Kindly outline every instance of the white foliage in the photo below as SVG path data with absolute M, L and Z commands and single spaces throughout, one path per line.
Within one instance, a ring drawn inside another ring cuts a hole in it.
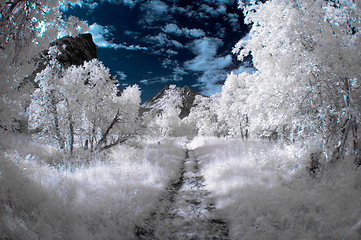
M 195 123 L 196 128 L 198 132 L 198 135 L 205 136 L 212 136 L 217 135 L 218 131 L 217 117 L 216 113 L 216 109 L 219 105 L 219 97 L 216 93 L 209 98 L 201 96 L 202 95 L 197 95 L 194 102 L 195 107 L 191 108 L 190 114 L 187 118 L 187 122 Z
M 157 117 L 155 121 L 158 126 L 160 127 L 160 131 L 163 136 L 169 136 L 174 128 L 179 127 L 181 122 L 179 115 L 181 112 L 180 106 L 181 108 L 183 104 L 181 96 L 175 85 L 171 85 L 170 84 L 169 89 L 166 90 L 163 100 L 162 98 L 162 110 L 161 114 Z
M 117 97 L 117 89 L 113 79 L 112 80 L 108 69 L 98 60 L 95 59 L 80 66 L 72 66 L 63 72 L 59 63 L 53 59 L 43 72 L 37 75 L 36 80 L 39 84 L 39 88 L 33 93 L 31 105 L 28 110 L 29 120 L 29 128 L 32 129 L 40 128 L 39 136 L 48 140 L 55 140 L 60 148 L 71 147 L 75 144 L 88 148 L 88 143 L 91 149 L 97 148 L 101 141 L 106 142 L 105 136 L 111 139 L 116 139 L 122 136 L 132 133 L 136 128 L 136 120 L 138 112 L 140 100 L 140 92 L 138 86 L 128 87 L 123 93 L 121 97 Z
M 246 107 L 242 107 L 244 98 L 239 100 L 240 105 L 239 109 L 246 108 L 253 128 L 274 129 L 280 126 L 286 127 L 292 126 L 302 132 L 320 132 L 324 134 L 329 125 L 329 119 L 336 116 L 340 125 L 349 119 L 360 121 L 360 93 L 359 82 L 361 70 L 360 51 L 361 10 L 359 4 L 352 1 L 337 2 L 335 6 L 330 2 L 319 0 L 293 1 L 273 0 L 262 3 L 243 6 L 246 17 L 245 22 L 253 26 L 248 36 L 237 43 L 233 52 L 238 53 L 241 60 L 245 55 L 252 54 L 254 65 L 258 71 L 252 74 L 240 78 L 240 82 L 246 82 L 250 95 L 247 99 Z M 226 96 L 227 86 L 221 94 Z
M 87 24 L 74 18 L 69 17 L 69 23 L 61 18 L 60 5 L 67 5 L 68 0 L 22 0 L 18 1 L 0 1 L 0 73 L 1 71 L 0 82 L 2 87 L 0 91 L 0 127 L 7 128 L 11 125 L 14 118 L 18 118 L 23 109 L 29 95 L 30 87 L 22 87 L 20 92 L 17 87 L 22 84 L 24 77 L 32 73 L 36 68 L 36 63 L 33 59 L 38 56 L 41 51 L 48 48 L 49 43 L 57 38 L 58 31 L 66 31 L 70 34 L 78 34 L 79 32 L 74 26 L 81 26 L 82 30 L 87 31 Z

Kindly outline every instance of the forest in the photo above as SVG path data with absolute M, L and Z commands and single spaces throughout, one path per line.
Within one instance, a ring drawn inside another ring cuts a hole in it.
M 117 80 L 103 63 L 96 58 L 77 65 L 65 66 L 59 60 L 63 46 L 51 45 L 61 31 L 73 36 L 88 32 L 90 26 L 74 17 L 62 18 L 60 6 L 76 0 L 11 0 L 0 3 L 0 133 L 0 239 L 361 239 L 361 156 L 360 124 L 361 118 L 361 0 L 300 0 L 238 1 L 251 30 L 231 49 L 241 62 L 246 57 L 252 56 L 253 72 L 229 73 L 220 92 L 209 97 L 196 95 L 190 113 L 180 118 L 184 105 L 183 96 L 176 85 L 170 85 L 152 107 L 146 110 L 141 103 L 141 90 L 138 85 L 129 86 L 123 90 L 118 87 Z M 43 60 L 43 69 L 39 72 L 39 55 Z

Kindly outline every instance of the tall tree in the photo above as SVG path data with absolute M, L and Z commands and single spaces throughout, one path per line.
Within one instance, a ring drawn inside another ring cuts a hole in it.
M 205 136 L 217 136 L 220 132 L 220 128 L 218 124 L 218 120 L 217 109 L 219 106 L 219 98 L 220 98 L 219 94 L 214 94 L 208 98 L 200 95 L 197 95 L 194 102 L 195 107 L 192 107 L 189 116 L 184 119 L 186 121 L 192 123 L 192 125 L 195 125 L 198 135 Z
M 0 128 L 7 128 L 13 124 L 12 120 L 19 112 L 23 111 L 21 104 L 23 103 L 19 98 L 25 93 L 18 91 L 18 87 L 25 77 L 33 72 L 36 68 L 34 59 L 42 50 L 47 49 L 50 42 L 57 38 L 59 31 L 63 31 L 69 34 L 77 34 L 79 29 L 87 30 L 87 24 L 79 21 L 75 18 L 71 17 L 66 21 L 61 18 L 60 7 L 73 0 L 6 0 L 0 2 L 0 78 L 1 89 L 0 92 Z
M 254 66 L 259 70 L 248 77 L 248 82 L 254 82 L 250 88 L 251 95 L 248 99 L 250 116 L 264 116 L 267 121 L 263 121 L 263 128 L 270 128 L 277 127 L 280 132 L 282 126 L 292 126 L 292 132 L 298 132 L 299 136 L 307 134 L 322 134 L 325 144 L 335 142 L 337 146 L 337 155 L 342 155 L 345 149 L 345 143 L 348 135 L 353 132 L 354 142 L 354 151 L 357 152 L 357 130 L 360 120 L 360 96 L 361 52 L 360 48 L 361 38 L 361 5 L 359 1 L 290 0 L 273 0 L 263 3 L 254 3 L 247 6 L 241 3 L 246 16 L 245 21 L 252 26 L 249 36 L 241 40 L 234 48 L 234 52 L 239 54 L 239 58 L 252 54 Z M 251 118 L 252 124 L 260 122 Z
M 219 101 L 219 107 L 215 108 L 218 116 L 218 120 L 222 129 L 227 135 L 236 136 L 240 136 L 243 138 L 247 138 L 249 134 L 249 124 L 247 110 L 247 99 L 249 95 L 249 90 L 244 79 L 250 74 L 246 73 L 243 73 L 238 76 L 232 72 L 227 78 L 225 83 L 222 89 L 221 95 Z
M 125 89 L 120 97 L 117 94 L 118 90 L 115 84 L 109 73 L 109 69 L 105 68 L 102 63 L 95 59 L 80 66 L 73 66 L 64 71 L 56 60 L 52 60 L 45 69 L 36 77 L 39 87 L 32 96 L 31 103 L 27 111 L 29 118 L 29 129 L 39 129 L 38 137 L 56 145 L 72 154 L 74 147 L 79 146 L 93 150 L 101 150 L 112 146 L 126 139 L 136 131 L 136 125 L 140 101 L 140 92 L 138 86 L 129 87 Z

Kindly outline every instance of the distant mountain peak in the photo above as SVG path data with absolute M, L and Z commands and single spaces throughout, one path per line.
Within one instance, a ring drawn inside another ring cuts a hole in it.
M 157 112 L 161 112 L 162 110 L 162 103 L 164 99 L 166 96 L 165 92 L 170 89 L 172 88 L 176 91 L 179 92 L 182 99 L 183 107 L 181 108 L 181 112 L 179 116 L 182 119 L 188 116 L 190 112 L 190 109 L 194 106 L 194 102 L 196 95 L 202 95 L 198 93 L 193 90 L 187 86 L 182 87 L 172 87 L 175 85 L 168 85 L 161 90 L 154 96 L 147 100 L 141 107 L 144 109 L 143 112 L 153 110 L 157 110 Z

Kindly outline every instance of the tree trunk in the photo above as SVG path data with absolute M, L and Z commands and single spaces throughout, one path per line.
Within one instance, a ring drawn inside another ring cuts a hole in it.
M 74 155 L 73 154 L 74 144 L 74 128 L 73 121 L 72 121 L 70 116 L 69 115 L 70 127 L 70 156 Z
M 358 167 L 359 166 L 361 165 L 361 159 L 359 154 L 358 143 L 358 133 L 357 135 L 358 128 L 358 124 L 356 120 L 353 123 L 353 130 L 352 128 L 353 134 L 353 148 L 355 159 L 355 163 Z
M 53 96 L 52 102 L 51 111 L 54 117 L 54 124 L 55 138 L 58 142 L 60 149 L 65 149 L 65 141 L 61 134 L 61 130 L 60 129 L 58 115 L 54 97 Z
M 129 136 L 125 137 L 127 138 L 122 137 L 124 138 L 119 139 L 115 142 L 111 144 L 105 146 L 100 149 L 100 151 L 102 151 L 113 147 L 128 140 Z
M 335 149 L 332 154 L 331 161 L 333 164 L 339 161 L 342 156 L 344 155 L 345 151 L 345 146 L 348 136 L 353 124 L 352 123 L 352 119 L 351 121 L 352 116 L 348 118 L 344 124 L 341 130 L 341 138 L 338 145 Z
M 103 134 L 102 137 L 99 141 L 96 147 L 95 146 L 95 150 L 98 150 L 103 143 L 104 143 L 106 139 L 109 134 L 110 131 L 115 125 L 119 120 L 119 118 L 120 112 L 118 111 L 110 124 L 106 130 Z

